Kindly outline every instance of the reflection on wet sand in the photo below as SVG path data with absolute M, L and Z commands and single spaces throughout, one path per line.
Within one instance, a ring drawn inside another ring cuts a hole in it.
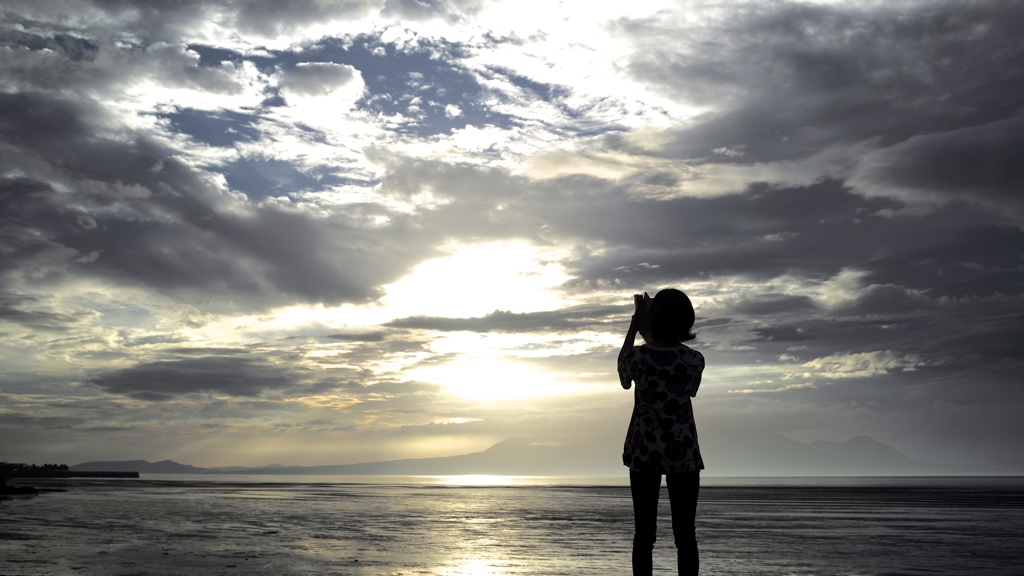
M 556 575 L 601 576 L 628 572 L 632 514 L 628 486 L 515 484 L 487 485 L 483 478 L 467 479 L 464 485 L 421 480 L 408 484 L 283 483 L 279 477 L 274 483 L 70 480 L 59 483 L 64 491 L 4 502 L 0 533 L 0 574 L 72 573 L 85 576 L 135 573 L 155 576 L 223 574 L 271 574 L 285 576 L 314 573 L 339 576 Z M 698 530 L 704 574 L 781 574 L 806 576 L 824 574 L 960 573 L 985 576 L 1012 573 L 1024 551 L 1024 484 L 988 486 L 923 484 L 918 486 L 712 486 L 702 489 Z M 669 573 L 675 566 L 674 552 L 668 532 L 662 532 L 655 550 L 655 571 Z

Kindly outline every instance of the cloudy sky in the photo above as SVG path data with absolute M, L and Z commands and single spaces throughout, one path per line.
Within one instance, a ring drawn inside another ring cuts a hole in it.
M 591 0 L 331 0 L 273 1 L 12 0 L 0 7 L 0 460 L 35 462 L 168 458 L 196 465 L 331 464 L 467 453 L 515 436 L 535 443 L 604 445 L 614 461 L 632 405 L 612 371 L 636 293 L 675 285 L 692 296 L 707 370 L 695 406 L 703 442 L 773 433 L 806 442 L 867 434 L 917 459 L 1024 473 L 1024 322 L 1024 5 L 1014 2 L 595 2 Z

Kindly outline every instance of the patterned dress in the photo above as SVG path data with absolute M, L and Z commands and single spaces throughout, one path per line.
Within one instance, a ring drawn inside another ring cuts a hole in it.
M 623 463 L 631 469 L 644 472 L 669 473 L 698 471 L 704 467 L 697 439 L 697 433 L 690 398 L 696 395 L 705 363 L 702 354 L 684 345 L 671 348 L 656 348 L 646 344 L 629 350 L 618 361 L 618 372 L 621 384 L 626 390 L 635 382 L 634 407 L 624 446 Z

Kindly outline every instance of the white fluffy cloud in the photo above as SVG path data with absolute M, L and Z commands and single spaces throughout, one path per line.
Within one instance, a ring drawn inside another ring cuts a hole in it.
M 357 71 L 351 66 L 325 62 L 300 62 L 294 68 L 283 70 L 277 75 L 277 82 L 287 96 L 312 97 L 319 97 L 332 95 L 345 86 L 354 82 L 361 85 L 361 80 Z
M 901 354 L 888 350 L 878 350 L 874 351 L 852 354 L 835 354 L 803 363 L 802 367 L 815 372 L 805 372 L 799 375 L 804 377 L 817 376 L 829 379 L 862 378 L 883 375 L 891 371 L 912 371 L 925 364 L 919 356 L 912 354 Z

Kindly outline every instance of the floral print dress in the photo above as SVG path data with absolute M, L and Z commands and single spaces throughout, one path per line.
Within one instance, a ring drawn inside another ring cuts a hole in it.
M 635 382 L 634 407 L 624 446 L 623 463 L 631 469 L 644 472 L 666 473 L 700 471 L 704 466 L 698 444 L 691 399 L 697 393 L 705 363 L 702 354 L 684 345 L 670 348 L 656 348 L 646 344 L 629 350 L 619 358 L 618 371 L 621 385 L 627 390 Z

